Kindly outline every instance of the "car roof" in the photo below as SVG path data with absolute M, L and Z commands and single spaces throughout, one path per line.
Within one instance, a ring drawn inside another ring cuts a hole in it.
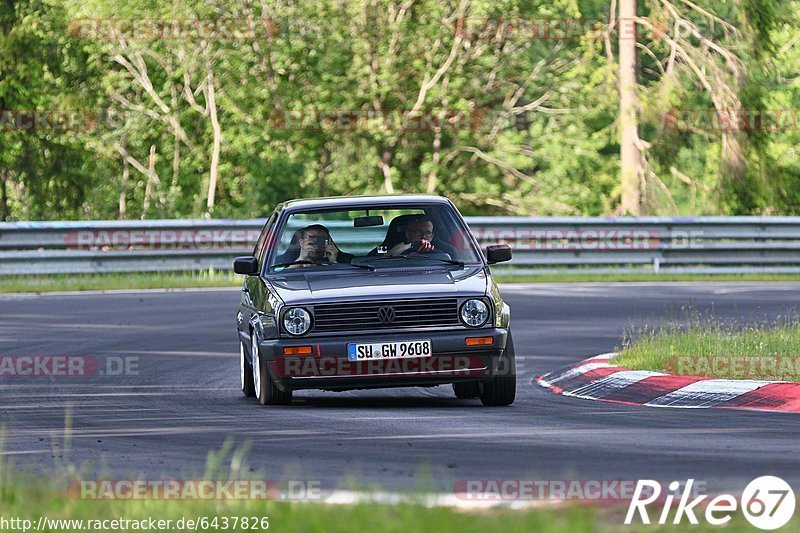
M 440 204 L 449 204 L 449 200 L 441 196 L 417 194 L 405 194 L 403 195 L 373 195 L 338 197 L 329 197 L 291 200 L 280 204 L 278 208 L 289 209 L 294 211 L 344 207 L 354 207 L 384 205 L 390 206 L 395 205 L 407 205 L 417 203 Z

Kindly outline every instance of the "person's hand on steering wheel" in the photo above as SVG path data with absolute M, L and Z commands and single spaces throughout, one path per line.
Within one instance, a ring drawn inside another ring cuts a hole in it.
M 387 251 L 386 256 L 399 256 L 406 252 L 406 251 L 410 249 L 411 244 L 401 242 L 393 247 Z
M 400 256 L 409 253 L 415 253 L 419 254 L 430 253 L 437 251 L 434 246 L 430 241 L 423 239 L 409 243 L 401 243 L 395 246 L 387 252 L 387 256 Z

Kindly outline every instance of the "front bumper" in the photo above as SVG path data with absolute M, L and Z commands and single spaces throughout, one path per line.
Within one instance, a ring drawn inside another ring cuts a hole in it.
M 378 333 L 345 337 L 264 340 L 260 344 L 261 353 L 277 386 L 284 390 L 315 389 L 338 390 L 411 386 L 431 386 L 448 383 L 473 381 L 485 381 L 500 373 L 509 371 L 500 360 L 504 353 L 508 333 L 507 329 L 494 328 L 489 329 L 411 332 L 384 334 Z M 347 344 L 417 340 L 431 339 L 433 352 L 430 357 L 418 358 L 388 359 L 354 362 L 348 361 Z M 312 346 L 312 355 L 293 356 L 283 354 L 284 347 Z M 468 347 L 465 340 L 469 337 L 486 337 L 493 336 L 493 345 Z

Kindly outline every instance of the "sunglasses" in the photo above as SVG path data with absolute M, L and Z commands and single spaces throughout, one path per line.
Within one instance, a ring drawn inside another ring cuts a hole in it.
M 430 240 L 433 236 L 435 234 L 431 231 L 411 230 L 407 231 L 412 235 L 418 236 L 422 238 Z

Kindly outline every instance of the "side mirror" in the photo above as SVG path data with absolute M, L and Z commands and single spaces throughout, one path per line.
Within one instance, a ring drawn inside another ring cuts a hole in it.
M 485 252 L 488 264 L 492 264 L 510 261 L 512 258 L 512 251 L 510 246 L 505 244 L 500 245 L 488 245 Z
M 255 275 L 259 273 L 258 261 L 256 258 L 249 256 L 241 256 L 234 259 L 233 267 L 236 274 L 249 275 Z

